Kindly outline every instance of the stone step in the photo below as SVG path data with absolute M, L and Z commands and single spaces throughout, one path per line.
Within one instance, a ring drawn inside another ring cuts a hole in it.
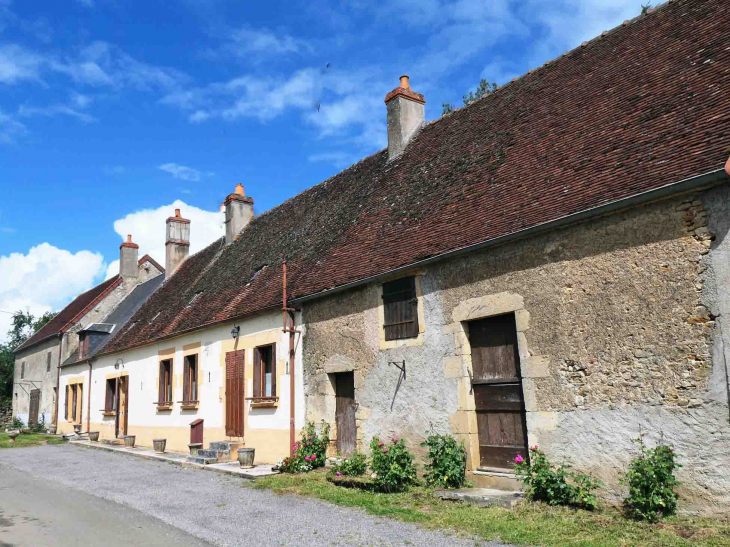
M 205 465 L 209 465 L 211 464 L 218 463 L 218 458 L 210 458 L 197 456 L 187 456 L 186 461 L 193 463 Z
M 100 442 L 107 445 L 116 446 L 120 446 L 124 444 L 123 440 L 119 439 L 100 439 Z
M 519 491 L 522 487 L 515 474 L 510 471 L 506 470 L 501 471 L 484 469 L 479 469 L 470 474 L 469 479 L 471 479 L 475 487 L 508 491 Z
M 221 451 L 225 450 L 226 451 L 230 451 L 232 445 L 239 444 L 234 442 L 224 441 L 213 442 L 209 443 L 209 449 L 212 450 Z
M 512 509 L 518 502 L 524 498 L 524 493 L 517 491 L 508 491 L 485 488 L 467 488 L 455 490 L 436 490 L 435 495 L 445 500 L 460 501 L 466 503 L 473 504 L 481 507 L 500 506 Z
M 218 458 L 218 451 L 210 449 L 199 449 L 197 453 L 198 458 L 199 457 L 210 458 Z

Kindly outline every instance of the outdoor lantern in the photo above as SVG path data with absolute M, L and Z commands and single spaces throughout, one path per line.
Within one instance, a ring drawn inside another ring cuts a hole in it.
M 231 331 L 231 335 L 233 339 L 237 338 L 240 332 L 240 326 L 235 326 Z
M 114 366 L 115 370 L 117 370 L 120 368 L 120 364 L 121 365 L 123 369 L 123 361 L 120 357 L 116 362 Z

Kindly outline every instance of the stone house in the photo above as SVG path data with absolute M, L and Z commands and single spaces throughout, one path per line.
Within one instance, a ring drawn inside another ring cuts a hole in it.
M 514 457 L 538 443 L 552 458 L 603 478 L 611 495 L 618 495 L 617 481 L 635 450 L 632 440 L 642 434 L 650 445 L 662 439 L 677 448 L 684 503 L 712 513 L 728 504 L 730 436 L 727 351 L 730 274 L 728 242 L 730 183 L 730 98 L 722 85 L 730 60 L 724 37 L 730 6 L 722 0 L 675 0 L 625 23 L 441 119 L 425 123 L 424 96 L 412 90 L 407 76 L 386 97 L 388 147 L 254 219 L 242 190 L 226 198 L 227 237 L 168 269 L 168 278 L 95 358 L 90 408 L 92 425 L 114 434 L 102 412 L 109 379 L 128 377 L 130 430 L 149 445 L 154 435 L 167 436 L 178 447 L 190 440 L 189 424 L 205 415 L 204 441 L 228 438 L 257 449 L 257 460 L 270 461 L 285 454 L 305 419 L 331 423 L 334 452 L 367 451 L 371 438 L 399 435 L 422 457 L 419 445 L 428 431 L 455 434 L 467 447 L 469 476 L 478 484 L 509 487 Z M 190 369 L 198 367 L 198 401 L 190 400 Z M 89 382 L 82 369 L 67 372 Z M 171 246 L 184 241 L 184 236 L 169 238 Z
M 134 289 L 137 285 L 164 273 L 164 269 L 153 259 L 146 255 L 130 264 L 125 254 L 129 250 L 138 248 L 130 239 L 120 246 L 120 273 L 77 297 L 37 332 L 15 350 L 14 382 L 12 412 L 26 424 L 34 423 L 42 418 L 46 424 L 56 423 L 58 379 L 61 363 L 76 351 L 78 346 L 78 334 L 86 325 L 104 320 Z

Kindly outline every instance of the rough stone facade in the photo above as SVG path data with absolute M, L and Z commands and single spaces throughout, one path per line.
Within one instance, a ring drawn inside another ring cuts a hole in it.
M 679 473 L 686 507 L 713 511 L 729 502 L 730 478 L 720 470 L 730 464 L 728 389 L 723 341 L 730 344 L 730 335 L 721 328 L 730 285 L 730 262 L 724 239 L 729 221 L 727 185 L 703 193 L 659 202 L 440 263 L 418 273 L 425 328 L 421 343 L 384 350 L 380 338 L 378 285 L 374 284 L 306 304 L 304 358 L 308 418 L 334 421 L 333 371 L 354 370 L 359 448 L 365 451 L 372 436 L 401 435 L 420 456 L 419 445 L 428 429 L 456 434 L 467 445 L 470 470 L 475 470 L 479 462 L 476 422 L 470 379 L 468 320 L 511 312 L 515 313 L 529 443 L 542 445 L 556 462 L 565 462 L 604 479 L 609 498 L 622 495 L 617 483 L 635 449 L 632 440 L 643 434 L 650 445 L 662 438 L 676 447 L 683 468 Z M 407 378 L 393 398 L 400 371 L 388 362 L 407 360 Z

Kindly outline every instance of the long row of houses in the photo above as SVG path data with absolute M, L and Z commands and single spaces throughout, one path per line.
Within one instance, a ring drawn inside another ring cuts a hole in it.
M 416 453 L 427 431 L 452 433 L 467 447 L 469 476 L 478 484 L 498 485 L 510 472 L 515 455 L 537 443 L 553 457 L 602 478 L 614 494 L 638 435 L 671 443 L 679 455 L 685 503 L 713 513 L 730 501 L 730 446 L 728 360 L 730 349 L 730 244 L 726 239 L 730 220 L 730 52 L 725 37 L 730 5 L 723 0 L 675 0 L 605 33 L 465 107 L 426 124 L 423 96 L 411 89 L 407 76 L 386 97 L 388 147 L 258 217 L 240 185 L 224 200 L 226 236 L 188 257 L 190 223 L 178 210 L 166 221 L 166 268 L 139 254 L 131 237 L 120 247 L 120 275 L 81 295 L 16 351 L 14 413 L 28 421 L 42 415 L 61 432 L 92 430 L 109 439 L 133 433 L 140 445 L 151 446 L 153 438 L 167 438 L 168 449 L 185 451 L 191 441 L 227 441 L 256 449 L 256 461 L 273 462 L 289 454 L 292 441 L 308 420 L 332 424 L 333 452 L 366 451 L 372 436 L 403 436 Z

